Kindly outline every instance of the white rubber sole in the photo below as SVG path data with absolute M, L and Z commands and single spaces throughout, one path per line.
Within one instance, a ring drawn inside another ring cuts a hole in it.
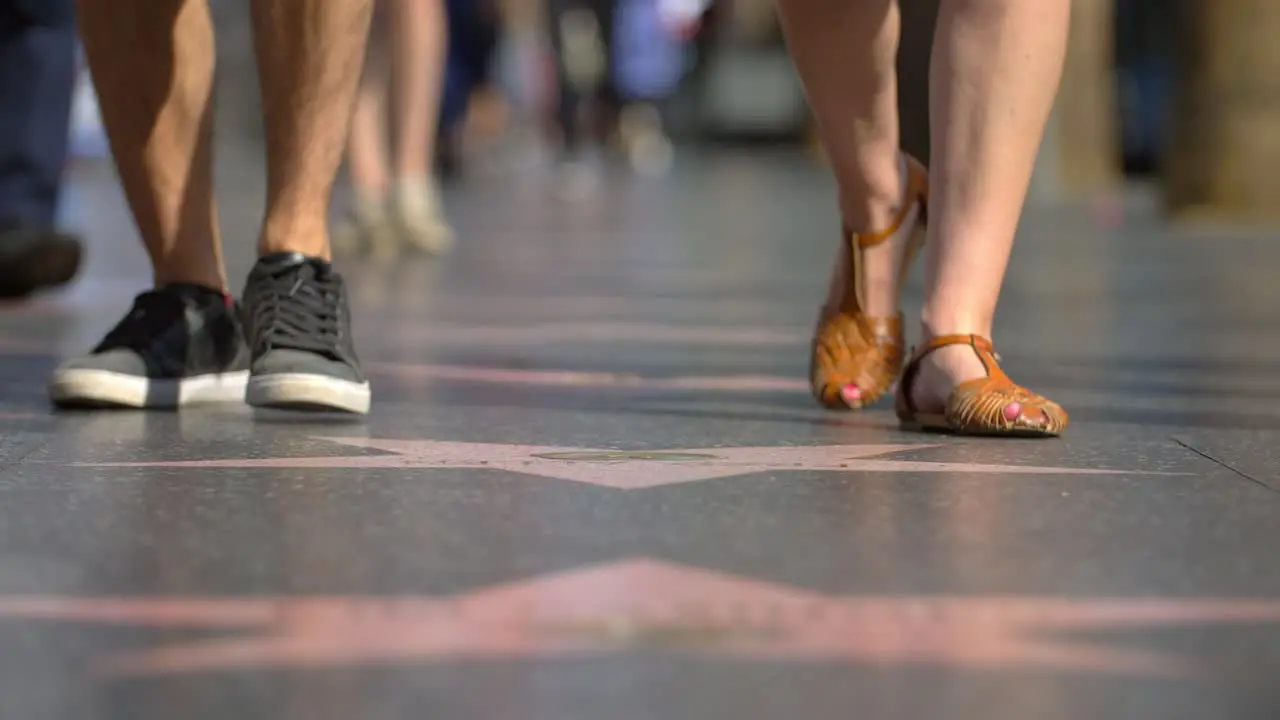
M 338 411 L 359 414 L 368 414 L 371 404 L 371 390 L 368 382 L 360 383 L 319 375 L 299 373 L 281 373 L 250 378 L 244 399 L 251 406 L 268 408 L 311 411 Z
M 48 389 L 51 400 L 57 405 L 65 407 L 103 407 L 171 409 L 190 405 L 235 402 L 243 402 L 249 377 L 249 371 L 202 375 L 176 380 L 159 380 L 102 370 L 84 369 L 70 369 L 55 372 Z

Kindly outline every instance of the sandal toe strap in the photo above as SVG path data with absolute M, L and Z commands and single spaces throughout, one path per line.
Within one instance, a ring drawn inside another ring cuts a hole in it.
M 1024 430 L 1058 433 L 1066 426 L 1067 416 L 1060 406 L 1044 397 L 1006 379 L 994 381 L 987 378 L 968 382 L 957 387 L 948 400 L 945 414 L 948 422 L 957 428 L 970 431 L 993 432 Z

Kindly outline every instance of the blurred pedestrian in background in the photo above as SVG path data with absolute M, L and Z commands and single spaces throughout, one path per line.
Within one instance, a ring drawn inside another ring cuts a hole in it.
M 545 0 L 547 30 L 553 54 L 555 85 L 555 129 L 558 133 L 557 161 L 565 182 L 571 190 L 585 189 L 592 181 L 586 152 L 591 146 L 601 147 L 607 144 L 609 133 L 615 125 L 619 109 L 615 82 L 614 27 L 616 0 Z
M 405 246 L 436 255 L 451 249 L 453 233 L 444 215 L 433 171 L 449 40 L 445 0 L 380 0 L 377 5 L 361 83 L 351 124 L 347 154 L 353 194 L 349 216 L 335 232 L 334 244 L 345 250 L 367 250 L 375 254 L 392 255 Z
M 484 144 L 492 144 L 505 132 L 509 116 L 509 109 L 504 90 L 499 87 L 494 73 L 499 47 L 503 41 L 502 10 L 496 0 L 447 0 L 449 42 L 437 153 L 438 167 L 442 176 L 450 177 L 461 172 L 465 150 L 477 141 Z
M 689 49 L 708 4 L 708 0 L 614 0 L 618 3 L 615 45 L 615 80 L 620 108 L 617 131 L 620 146 L 634 170 L 648 174 L 663 173 L 670 167 L 673 157 L 673 147 L 667 132 L 670 99 L 674 96 L 691 65 Z
M 39 289 L 64 284 L 76 276 L 82 251 L 78 239 L 56 228 L 61 181 L 67 157 L 72 94 L 76 78 L 76 44 L 74 0 L 0 0 L 0 297 L 23 297 Z
M 616 146 L 637 171 L 662 172 L 671 164 L 672 148 L 666 130 L 667 100 L 675 93 L 688 65 L 687 48 L 697 24 L 707 7 L 707 0 L 547 0 L 547 22 L 554 58 L 556 89 L 556 122 L 559 133 L 558 158 L 565 180 L 572 188 L 589 186 L 590 165 L 587 149 Z

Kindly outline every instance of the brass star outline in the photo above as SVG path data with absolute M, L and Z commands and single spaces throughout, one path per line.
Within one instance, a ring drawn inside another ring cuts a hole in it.
M 1068 475 L 1162 474 L 1118 470 L 883 459 L 879 456 L 940 446 L 921 444 L 881 444 L 809 446 L 767 446 L 637 451 L 490 443 L 338 437 L 312 438 L 354 448 L 381 450 L 388 454 L 309 457 L 101 463 L 77 463 L 95 467 L 245 468 L 459 469 L 502 470 L 624 490 L 633 490 L 756 473 L 795 471 Z

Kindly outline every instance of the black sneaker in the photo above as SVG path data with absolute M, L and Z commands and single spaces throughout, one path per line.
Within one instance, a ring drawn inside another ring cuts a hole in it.
M 261 258 L 249 275 L 244 294 L 246 335 L 252 356 L 246 401 L 253 406 L 301 410 L 336 410 L 361 414 L 369 412 L 370 388 L 355 352 L 350 329 L 350 315 L 344 281 L 327 261 L 294 253 L 281 253 Z
M 140 294 L 129 312 L 89 355 L 66 362 L 54 371 L 49 388 L 51 400 L 60 407 L 174 408 L 198 403 L 243 402 L 248 375 L 248 357 L 235 304 L 224 294 L 198 286 L 175 284 Z

